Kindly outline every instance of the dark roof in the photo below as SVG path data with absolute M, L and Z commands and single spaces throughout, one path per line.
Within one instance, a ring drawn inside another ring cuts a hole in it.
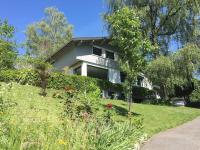
M 60 52 L 65 48 L 73 44 L 77 44 L 81 42 L 81 43 L 86 42 L 101 43 L 103 42 L 104 44 L 104 42 L 109 43 L 110 39 L 109 37 L 76 37 L 78 38 L 73 38 L 67 43 L 63 46 L 50 56 L 47 60 L 48 61 L 53 57 Z

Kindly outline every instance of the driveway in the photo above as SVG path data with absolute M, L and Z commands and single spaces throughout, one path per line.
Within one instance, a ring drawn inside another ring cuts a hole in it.
M 194 120 L 184 124 L 178 127 L 171 129 L 168 130 L 164 132 L 158 133 L 160 134 L 155 135 L 141 147 L 141 150 L 200 150 L 200 117 L 199 117 Z

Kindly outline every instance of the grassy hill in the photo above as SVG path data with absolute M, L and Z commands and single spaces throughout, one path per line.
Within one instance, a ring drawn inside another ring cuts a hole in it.
M 42 133 L 46 133 L 49 135 L 45 139 L 46 141 L 51 140 L 47 138 L 57 134 L 58 140 L 61 145 L 65 145 L 64 141 L 59 141 L 59 139 L 62 139 L 62 132 L 61 125 L 63 121 L 61 117 L 63 110 L 63 103 L 58 99 L 52 98 L 52 96 L 55 91 L 50 89 L 49 88 L 47 97 L 42 97 L 38 94 L 40 90 L 39 88 L 27 85 L 21 85 L 14 83 L 8 92 L 0 93 L 3 97 L 3 98 L 11 101 L 11 104 L 7 105 L 14 105 L 8 109 L 8 113 L 6 115 L 6 123 L 12 125 L 14 128 L 5 128 L 6 132 L 9 131 L 9 136 L 4 138 L 6 139 L 13 138 L 18 138 L 19 135 L 22 136 L 20 139 L 26 141 L 27 135 L 34 139 L 38 139 L 38 136 L 32 135 L 32 131 L 36 134 L 40 135 L 40 139 L 43 137 Z M 174 107 L 160 106 L 140 104 L 133 104 L 132 109 L 134 112 L 133 118 L 143 118 L 145 132 L 150 136 L 156 133 L 176 126 L 193 119 L 200 115 L 200 110 L 191 108 L 181 107 Z M 127 106 L 126 102 L 118 100 L 106 100 L 102 99 L 99 107 L 104 107 L 102 106 L 109 103 L 113 103 L 112 115 L 113 113 L 113 119 L 117 121 L 122 121 L 127 119 Z M 18 141 L 18 145 L 15 143 L 11 143 L 5 140 L 12 148 L 12 144 L 14 144 L 22 149 L 26 149 L 27 145 L 34 144 L 35 140 L 32 142 L 26 143 L 25 141 L 23 145 L 20 144 L 24 142 Z M 13 129 L 18 126 L 18 133 Z M 45 148 L 52 147 L 52 142 L 51 145 L 46 146 Z M 0 141 L 4 140 L 2 135 Z M 101 113 L 103 113 L 102 109 L 100 109 Z M 0 132 L 0 134 L 4 133 L 5 132 Z M 84 129 L 80 127 L 80 130 Z

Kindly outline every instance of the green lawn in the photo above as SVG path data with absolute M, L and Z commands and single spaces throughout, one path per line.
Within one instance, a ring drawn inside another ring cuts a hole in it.
M 36 87 L 25 85 L 13 84 L 13 87 L 10 92 L 3 95 L 18 104 L 10 110 L 10 120 L 14 122 L 22 122 L 26 124 L 30 124 L 34 121 L 45 121 L 49 122 L 53 126 L 57 126 L 61 120 L 59 119 L 62 112 L 62 103 L 57 99 L 52 98 L 52 94 L 56 91 L 54 90 L 48 90 L 48 96 L 44 98 L 38 95 L 40 89 Z M 139 117 L 144 119 L 144 128 L 147 133 L 151 136 L 151 135 L 156 133 L 176 126 L 193 119 L 200 115 L 200 110 L 191 108 L 181 107 L 176 107 L 160 106 L 140 104 L 133 104 L 131 109 L 135 112 L 133 116 L 139 118 Z M 114 120 L 122 121 L 122 120 L 126 119 L 127 113 L 127 106 L 126 102 L 117 100 L 102 100 L 100 104 L 104 105 L 108 103 L 112 103 L 114 107 L 112 111 L 117 115 L 112 116 Z
M 183 107 L 162 106 L 143 104 L 132 104 L 132 110 L 134 113 L 136 118 L 137 117 L 142 117 L 144 122 L 144 128 L 146 132 L 150 136 L 153 134 L 157 133 L 164 130 L 175 127 L 186 122 L 191 120 L 200 115 L 200 110 L 198 109 Z M 115 110 L 118 115 L 114 117 L 117 121 L 118 120 L 124 119 L 127 113 L 127 103 L 123 101 L 113 100 L 105 100 L 101 102 L 103 103 L 101 104 L 112 103 L 114 106 Z

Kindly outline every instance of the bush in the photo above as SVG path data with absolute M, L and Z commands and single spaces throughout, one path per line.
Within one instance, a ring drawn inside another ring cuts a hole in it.
M 40 82 L 39 77 L 33 70 L 29 69 L 24 69 L 20 70 L 1 70 L 0 73 L 0 81 L 3 82 L 17 82 L 21 84 L 27 84 L 31 85 L 38 86 Z
M 19 76 L 18 72 L 17 71 L 9 70 L 1 70 L 0 73 L 0 81 L 5 82 L 10 82 L 11 81 L 18 82 Z
M 200 81 L 198 80 L 196 80 L 195 83 L 195 89 L 190 96 L 190 100 L 193 102 L 200 102 Z
M 155 92 L 152 90 L 150 90 L 146 88 L 142 87 L 134 86 L 133 89 L 133 94 L 134 102 L 139 103 L 140 103 L 144 100 L 148 99 L 149 100 L 156 99 L 155 96 Z
M 55 73 L 51 73 L 48 79 L 48 83 L 47 86 L 48 88 L 59 89 L 57 90 L 63 89 L 67 86 L 72 87 L 79 91 L 88 93 L 100 90 L 107 90 L 107 89 L 115 91 L 122 91 L 123 87 L 119 84 L 114 84 L 108 81 L 87 77 L 75 75 L 67 75 L 63 73 L 59 72 L 53 72 Z M 22 69 L 20 70 L 8 70 L 0 71 L 0 81 L 5 82 L 14 81 L 12 82 L 17 82 L 21 84 L 27 84 L 36 86 L 40 86 L 41 82 L 41 81 L 38 74 L 33 70 L 31 69 Z

